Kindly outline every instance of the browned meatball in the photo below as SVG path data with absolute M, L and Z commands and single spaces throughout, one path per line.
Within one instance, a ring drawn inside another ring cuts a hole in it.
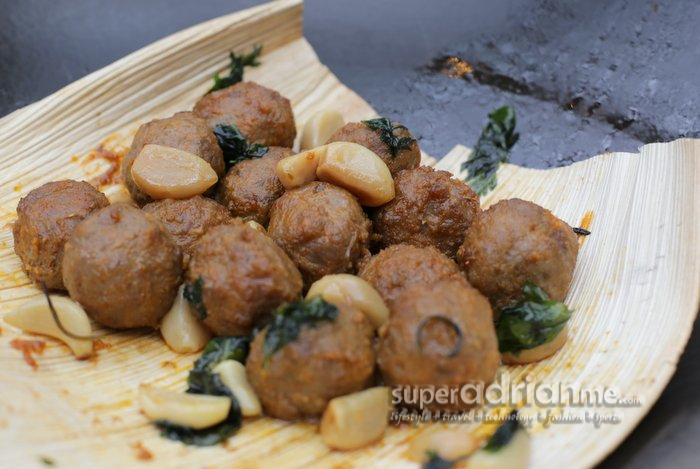
M 407 287 L 390 307 L 390 317 L 386 326 L 381 332 L 378 353 L 378 365 L 386 383 L 393 386 L 406 386 L 412 389 L 434 386 L 436 390 L 442 388 L 455 391 L 455 401 L 446 403 L 434 402 L 426 407 L 433 409 L 438 408 L 455 410 L 467 407 L 469 403 L 459 398 L 462 386 L 467 384 L 487 386 L 494 378 L 500 359 L 496 334 L 492 319 L 492 312 L 488 300 L 463 279 L 448 279 L 432 284 L 423 284 Z M 473 395 L 466 394 L 468 400 L 473 399 Z
M 307 286 L 325 275 L 339 273 L 355 273 L 359 261 L 370 254 L 368 248 L 371 224 L 356 198 L 344 189 L 327 183 L 315 181 L 287 192 L 274 203 L 271 211 L 268 232 L 277 244 L 282 247 L 298 267 Z
M 462 182 L 454 179 L 450 173 L 445 171 L 437 171 L 427 165 L 399 172 L 395 178 L 396 197 L 390 202 L 378 209 L 373 215 L 375 232 L 379 235 L 383 246 L 402 243 L 414 244 L 420 246 L 434 246 L 450 258 L 455 258 L 458 249 L 462 243 L 467 229 L 481 211 L 478 195 Z
M 225 168 L 222 152 L 214 135 L 205 121 L 190 112 L 179 112 L 169 118 L 153 120 L 140 126 L 134 138 L 129 152 L 125 157 L 122 163 L 123 178 L 132 197 L 140 206 L 153 200 L 137 186 L 131 175 L 131 169 L 135 159 L 146 144 L 155 144 L 179 149 L 196 155 L 209 163 L 220 179 L 224 176 Z
M 267 415 L 288 420 L 320 416 L 331 399 L 362 390 L 372 383 L 375 360 L 375 354 L 373 346 L 373 328 L 363 313 L 347 305 L 339 305 L 338 317 L 332 321 L 318 321 L 314 327 L 304 326 L 297 338 L 274 353 L 265 366 L 263 346 L 267 328 L 262 330 L 253 341 L 246 366 L 250 382 L 260 400 Z
M 219 199 L 228 208 L 232 215 L 248 220 L 254 220 L 265 227 L 269 221 L 269 214 L 272 204 L 283 194 L 285 190 L 275 172 L 276 165 L 282 159 L 294 153 L 290 148 L 270 147 L 267 153 L 261 158 L 248 159 L 240 162 L 231 168 L 219 187 Z
M 372 285 L 379 293 L 388 305 L 394 301 L 404 288 L 418 284 L 431 284 L 443 279 L 462 276 L 456 264 L 433 247 L 421 247 L 405 244 L 401 244 L 388 247 L 361 264 L 358 275 Z
M 71 298 L 80 303 L 91 317 L 101 323 L 114 328 L 155 327 L 173 304 L 182 276 L 182 257 L 179 249 L 165 229 L 154 219 L 137 208 L 125 203 L 115 203 L 95 213 L 77 226 L 66 244 L 63 262 L 63 279 Z
M 296 134 L 296 127 L 290 101 L 277 92 L 253 82 L 241 82 L 235 85 L 215 91 L 204 96 L 194 106 L 193 112 L 207 121 L 211 128 L 221 125 L 235 124 L 249 142 L 269 146 L 292 147 Z
M 33 190 L 19 201 L 17 208 L 18 217 L 13 227 L 14 249 L 22 261 L 23 269 L 33 282 L 44 282 L 50 289 L 64 289 L 61 267 L 65 243 L 77 224 L 93 212 L 110 204 L 107 198 L 88 183 L 69 180 L 55 182 L 49 182 Z
M 148 213 L 161 222 L 166 229 L 171 235 L 183 254 L 183 262 L 186 267 L 189 262 L 194 243 L 211 227 L 231 222 L 232 218 L 228 211 L 225 207 L 211 199 L 200 196 L 195 196 L 190 198 L 178 200 L 172 199 L 166 199 L 150 203 L 143 207 L 144 212 Z
M 378 132 L 369 128 L 366 124 L 356 122 L 347 124 L 332 135 L 327 143 L 337 142 L 342 141 L 356 143 L 361 145 L 369 149 L 379 156 L 387 165 L 393 175 L 404 169 L 411 169 L 419 166 L 421 158 L 420 150 L 415 139 L 409 147 L 398 150 L 395 156 L 392 155 L 389 147 L 382 141 Z M 413 138 L 412 134 L 405 127 L 392 132 L 396 136 Z M 392 122 L 393 125 L 401 125 L 397 122 Z
M 275 308 L 282 303 L 292 301 L 299 297 L 302 289 L 301 275 L 286 254 L 267 236 L 242 223 L 220 225 L 209 229 L 194 247 L 187 272 L 189 284 L 195 284 L 200 278 L 203 303 L 206 309 L 206 317 L 203 322 L 215 335 L 248 335 L 256 325 L 268 318 Z
M 495 312 L 521 299 L 524 284 L 529 280 L 544 290 L 552 300 L 561 301 L 565 298 L 572 278 L 578 251 L 577 239 L 570 226 L 556 217 L 549 211 L 533 203 L 518 199 L 502 200 L 485 211 L 470 227 L 457 256 L 470 283 L 490 299 Z

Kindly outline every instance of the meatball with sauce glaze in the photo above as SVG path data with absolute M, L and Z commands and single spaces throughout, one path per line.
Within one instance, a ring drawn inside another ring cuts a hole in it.
M 356 198 L 346 190 L 328 183 L 314 181 L 287 192 L 274 203 L 271 211 L 268 232 L 274 241 L 290 256 L 301 272 L 307 287 L 315 281 L 328 274 L 343 273 L 354 273 L 360 261 L 369 254 L 368 246 L 370 236 L 371 224 Z
M 318 321 L 313 327 L 304 325 L 298 337 L 271 355 L 269 362 L 265 364 L 263 345 L 267 329 L 263 329 L 256 337 L 252 344 L 246 367 L 249 380 L 261 402 L 267 415 L 288 420 L 317 417 L 321 415 L 331 399 L 362 390 L 370 385 L 374 374 L 375 360 L 373 327 L 362 312 L 345 304 L 338 304 L 338 315 L 334 321 Z
M 264 226 L 268 225 L 270 209 L 273 203 L 286 191 L 277 176 L 275 170 L 277 164 L 280 160 L 293 154 L 291 148 L 269 147 L 268 151 L 263 157 L 244 160 L 233 166 L 226 175 L 219 187 L 218 198 L 228 209 L 232 215 L 247 220 L 252 220 Z
M 230 223 L 233 219 L 226 208 L 213 200 L 198 195 L 187 199 L 164 199 L 147 204 L 143 207 L 143 211 L 151 215 L 162 223 L 165 228 L 171 235 L 183 254 L 183 261 L 186 268 L 195 242 L 199 240 L 208 229 L 221 224 Z
M 127 203 L 115 203 L 95 213 L 77 226 L 66 244 L 63 262 L 63 280 L 71 298 L 81 304 L 92 318 L 105 325 L 118 329 L 140 327 L 155 327 L 173 304 L 182 278 L 182 256 L 178 247 L 162 225 L 149 215 Z
M 373 215 L 375 233 L 380 237 L 382 246 L 404 243 L 414 244 L 420 246 L 434 246 L 449 258 L 455 258 L 457 251 L 464 239 L 467 229 L 476 218 L 481 211 L 478 195 L 462 182 L 455 179 L 447 171 L 439 171 L 427 166 L 421 166 L 417 168 L 399 172 L 395 177 L 396 197 L 390 202 L 379 208 Z
M 33 190 L 20 200 L 17 209 L 18 217 L 13 226 L 14 250 L 22 261 L 23 269 L 33 282 L 44 282 L 50 289 L 64 289 L 62 274 L 62 262 L 65 243 L 78 223 L 97 210 L 109 205 L 107 198 L 88 183 L 81 181 L 67 180 L 47 183 Z
M 458 253 L 459 262 L 470 283 L 489 299 L 496 312 L 518 301 L 522 295 L 522 290 L 526 282 L 530 281 L 544 290 L 551 299 L 563 302 L 572 279 L 578 251 L 577 238 L 570 226 L 545 209 L 533 203 L 519 199 L 501 200 L 481 214 L 468 230 L 463 244 Z
M 405 244 L 391 245 L 362 263 L 358 275 L 373 286 L 378 292 L 388 306 L 396 299 L 403 289 L 416 284 L 431 284 L 440 280 L 454 277 L 463 278 L 458 266 L 434 247 L 421 247 Z
M 413 141 L 409 147 L 400 149 L 397 151 L 396 155 L 392 155 L 389 147 L 382 141 L 379 133 L 361 122 L 349 123 L 334 133 L 326 143 L 339 142 L 341 141 L 359 144 L 369 149 L 379 156 L 387 166 L 393 175 L 404 169 L 411 169 L 419 166 L 421 158 L 420 150 L 415 139 Z M 404 137 L 413 138 L 412 134 L 406 128 L 401 128 L 392 132 L 398 137 Z M 397 122 L 392 122 L 392 125 L 401 125 Z
M 241 82 L 205 95 L 195 104 L 193 112 L 197 115 L 206 120 L 212 129 L 219 125 L 236 125 L 248 142 L 269 146 L 292 147 L 296 136 L 296 127 L 290 101 L 273 90 L 253 82 Z
M 453 278 L 430 284 L 418 284 L 405 288 L 391 305 L 389 321 L 380 332 L 378 355 L 378 365 L 386 384 L 397 387 L 406 387 L 412 391 L 426 387 L 445 388 L 456 396 L 455 401 L 426 403 L 428 408 L 457 410 L 469 407 L 472 402 L 461 400 L 460 391 L 467 384 L 487 386 L 494 379 L 500 360 L 497 338 L 492 320 L 492 311 L 487 299 L 463 279 Z M 473 399 L 474 395 L 467 395 L 465 399 Z
M 122 163 L 122 172 L 125 183 L 133 199 L 141 206 L 154 200 L 137 186 L 131 174 L 131 169 L 136 158 L 145 145 L 154 144 L 175 148 L 198 156 L 209 163 L 220 179 L 224 176 L 225 168 L 222 152 L 215 137 L 205 120 L 204 120 L 190 112 L 179 112 L 169 118 L 153 120 L 140 126 L 134 138 L 129 152 Z
M 287 255 L 266 235 L 239 221 L 210 228 L 195 245 L 189 263 L 187 277 L 191 285 L 201 280 L 201 293 L 206 312 L 204 323 L 216 336 L 249 335 L 254 327 L 265 321 L 278 305 L 298 299 L 302 289 L 301 275 Z

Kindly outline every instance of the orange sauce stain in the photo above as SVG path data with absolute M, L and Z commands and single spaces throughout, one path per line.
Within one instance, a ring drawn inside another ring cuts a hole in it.
M 593 218 L 593 211 L 589 210 L 590 211 L 586 211 L 579 225 L 580 228 L 590 231 L 591 226 Z M 579 235 L 579 249 L 583 247 L 586 237 L 587 236 Z
M 18 192 L 22 190 L 22 186 L 21 185 L 18 185 L 14 186 L 13 190 L 16 192 Z
M 149 461 L 153 459 L 153 454 L 144 446 L 142 442 L 139 441 L 131 445 L 136 451 L 136 458 L 142 461 Z
M 96 352 L 101 350 L 108 349 L 112 347 L 112 344 L 108 343 L 105 342 L 99 339 L 98 339 L 93 342 L 94 351 Z
M 162 367 L 165 368 L 177 369 L 177 365 L 175 362 L 168 360 L 164 361 L 161 364 Z
M 127 146 L 117 143 L 121 136 L 117 135 L 111 135 L 104 140 L 96 149 L 91 151 L 80 161 L 80 158 L 76 156 L 71 157 L 71 162 L 79 162 L 84 166 L 96 161 L 100 161 L 107 164 L 106 169 L 99 175 L 92 178 L 89 182 L 94 186 L 99 189 L 122 182 L 121 173 L 121 164 L 129 149 Z
M 23 357 L 26 363 L 34 369 L 36 370 L 38 366 L 34 358 L 33 354 L 42 354 L 46 346 L 46 342 L 42 340 L 33 340 L 13 339 L 10 343 L 11 347 L 22 352 Z

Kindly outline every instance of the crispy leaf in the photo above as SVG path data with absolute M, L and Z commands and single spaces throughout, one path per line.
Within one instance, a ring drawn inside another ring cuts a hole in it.
M 508 445 L 518 430 L 522 428 L 518 419 L 518 410 L 513 410 L 509 415 L 507 419 L 496 431 L 491 437 L 483 448 L 483 451 L 496 452 Z
M 449 460 L 442 457 L 434 451 L 427 451 L 428 460 L 422 466 L 423 469 L 449 469 L 457 464 L 458 460 Z
M 229 76 L 221 77 L 218 72 L 213 76 L 214 84 L 208 93 L 231 86 L 242 81 L 243 81 L 244 67 L 249 66 L 256 66 L 260 65 L 258 58 L 262 49 L 262 45 L 256 45 L 251 53 L 247 54 L 237 55 L 232 52 L 228 53 L 231 61 L 229 68 Z
M 513 305 L 502 309 L 500 317 L 496 325 L 496 329 L 501 353 L 509 352 L 517 354 L 523 350 L 530 349 L 551 341 L 560 333 L 573 313 L 564 303 L 551 300 L 543 290 L 528 281 L 523 288 L 523 296 L 521 300 Z
M 336 306 L 325 301 L 319 295 L 309 300 L 302 300 L 292 303 L 283 304 L 275 311 L 267 328 L 263 345 L 264 359 L 264 367 L 268 363 L 272 355 L 287 344 L 297 339 L 303 326 L 316 327 L 318 322 L 335 320 L 338 314 L 338 310 Z
M 378 133 L 383 143 L 386 144 L 392 157 L 395 157 L 401 149 L 409 148 L 415 141 L 415 139 L 408 137 L 398 137 L 394 132 L 400 129 L 406 129 L 406 127 L 402 125 L 393 125 L 391 121 L 385 117 L 381 117 L 375 119 L 362 121 L 362 123 L 372 130 Z
M 218 143 L 223 152 L 225 164 L 227 169 L 245 159 L 259 158 L 265 155 L 268 151 L 268 147 L 263 145 L 255 144 L 250 145 L 236 125 L 219 125 L 214 128 L 214 133 Z
M 514 110 L 507 105 L 494 111 L 488 115 L 489 121 L 484 129 L 474 149 L 465 162 L 461 164 L 461 169 L 467 171 L 466 183 L 478 194 L 485 195 L 497 185 L 497 171 L 500 163 L 510 161 L 509 151 L 519 139 L 519 134 L 515 132 L 516 118 Z
M 207 318 L 207 311 L 203 301 L 202 290 L 203 279 L 200 277 L 195 280 L 195 282 L 186 284 L 183 293 L 184 297 L 195 310 L 202 321 Z

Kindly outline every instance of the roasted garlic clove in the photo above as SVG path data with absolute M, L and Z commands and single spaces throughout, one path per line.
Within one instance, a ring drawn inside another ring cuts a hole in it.
M 163 420 L 175 424 L 197 429 L 208 428 L 221 422 L 227 418 L 231 405 L 231 399 L 226 396 L 215 396 L 211 395 L 183 393 L 141 385 L 139 398 L 142 410 L 149 419 L 154 421 Z
M 228 387 L 236 398 L 238 402 L 243 416 L 248 417 L 259 416 L 262 412 L 262 408 L 259 400 L 248 380 L 245 366 L 239 362 L 234 360 L 225 360 L 214 367 L 212 371 L 218 373 L 223 384 Z
M 47 299 L 42 296 L 28 301 L 15 310 L 4 316 L 4 320 L 9 324 L 19 328 L 26 332 L 41 334 L 59 339 L 66 344 L 77 358 L 85 358 L 91 356 L 93 352 L 93 341 L 89 339 L 77 339 L 64 334 L 56 323 L 51 313 Z M 51 301 L 64 329 L 75 335 L 89 336 L 93 333 L 90 321 L 86 313 L 79 304 L 67 297 L 56 295 L 50 295 Z
M 184 284 L 179 289 L 176 299 L 168 313 L 163 318 L 160 326 L 160 330 L 163 338 L 167 345 L 174 351 L 180 353 L 190 353 L 202 350 L 211 338 L 211 334 L 207 328 L 198 319 L 195 312 L 191 308 L 189 303 L 184 297 Z

